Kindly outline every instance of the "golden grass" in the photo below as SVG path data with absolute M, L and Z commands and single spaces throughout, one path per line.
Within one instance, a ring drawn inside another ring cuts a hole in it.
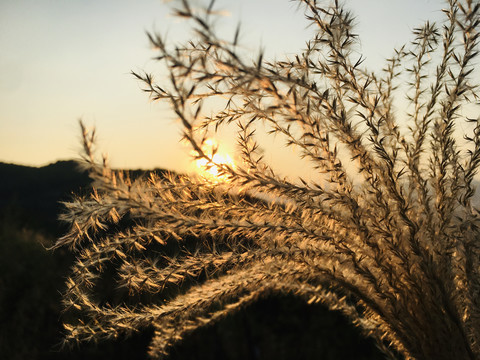
M 199 160 L 215 163 L 203 149 L 209 134 L 222 126 L 235 126 L 241 164 L 217 164 L 219 174 L 229 180 L 219 183 L 175 175 L 132 181 L 110 170 L 105 162 L 96 163 L 91 149 L 95 137 L 84 129 L 85 162 L 97 187 L 91 197 L 68 202 L 63 219 L 73 224 L 71 230 L 55 246 L 69 245 L 78 254 L 64 299 L 67 307 L 78 310 L 78 322 L 66 325 L 68 342 L 114 337 L 153 325 L 156 329 L 149 352 L 154 359 L 168 353 L 168 348 L 186 334 L 223 317 L 271 292 L 288 292 L 341 311 L 367 335 L 373 337 L 389 357 L 394 358 L 392 349 L 406 359 L 478 359 L 480 355 L 479 211 L 471 204 L 475 192 L 474 179 L 480 160 L 480 121 L 464 117 L 463 109 L 473 99 L 477 99 L 478 77 L 473 68 L 478 53 L 480 2 L 449 0 L 443 25 L 428 23 L 414 30 L 414 41 L 396 50 L 383 71 L 373 72 L 362 68 L 362 59 L 351 50 L 358 40 L 354 32 L 352 15 L 336 1 L 328 7 L 313 0 L 299 0 L 306 10 L 306 18 L 318 29 L 302 54 L 274 62 L 264 62 L 262 54 L 253 62 L 238 55 L 238 32 L 232 41 L 218 38 L 211 24 L 214 8 L 195 9 L 185 0 L 175 13 L 192 21 L 196 37 L 183 47 L 172 48 L 157 34 L 148 35 L 170 73 L 170 83 L 156 84 L 150 74 L 135 74 L 154 100 L 168 101 L 181 121 L 185 136 Z M 302 157 L 309 159 L 319 180 L 288 179 L 280 176 L 262 158 L 254 129 L 259 122 L 267 125 L 272 135 L 283 138 L 286 145 L 300 149 Z M 126 290 L 124 296 L 102 297 L 102 279 L 113 272 L 117 288 Z M 211 115 L 205 114 L 201 104 L 214 97 L 227 97 L 226 106 Z M 459 123 L 468 122 L 465 142 L 460 143 L 456 133 Z M 405 112 L 397 109 L 395 99 L 407 95 L 409 105 Z M 355 162 L 355 167 L 345 166 L 345 162 Z

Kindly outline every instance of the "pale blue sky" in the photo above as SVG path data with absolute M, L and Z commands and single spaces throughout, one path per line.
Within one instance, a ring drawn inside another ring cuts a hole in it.
M 146 30 L 168 31 L 172 39 L 188 37 L 189 31 L 185 24 L 170 15 L 170 5 L 158 0 L 0 0 L 0 161 L 31 165 L 42 165 L 61 159 L 76 158 L 79 148 L 78 118 L 83 118 L 87 124 L 96 125 L 99 136 L 99 150 L 108 152 L 114 166 L 133 168 L 163 167 L 178 170 L 185 170 L 189 163 L 188 149 L 178 144 L 180 129 L 167 107 L 150 101 L 130 74 L 130 70 L 155 70 L 155 63 L 150 59 L 156 54 L 149 47 L 145 34 Z M 260 47 L 265 49 L 268 57 L 301 51 L 310 31 L 301 11 L 296 11 L 296 4 L 286 0 L 223 0 L 218 2 L 220 7 L 229 11 L 232 15 L 221 20 L 222 32 L 233 31 L 240 18 L 243 26 L 242 44 L 255 55 Z M 357 15 L 362 51 L 367 58 L 367 65 L 378 67 L 382 65 L 382 59 L 391 55 L 393 47 L 409 41 L 411 29 L 427 19 L 438 19 L 443 2 L 439 0 L 349 0 L 346 5 Z

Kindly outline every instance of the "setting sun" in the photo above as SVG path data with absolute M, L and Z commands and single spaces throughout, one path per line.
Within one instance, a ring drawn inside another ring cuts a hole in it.
M 212 159 L 214 164 L 209 163 L 207 159 L 203 158 L 195 161 L 196 169 L 199 174 L 207 179 L 215 181 L 226 181 L 226 176 L 221 174 L 221 170 L 218 165 L 224 164 L 229 166 L 235 168 L 234 162 L 230 155 L 224 152 L 218 150 L 213 155 Z M 207 139 L 204 144 L 203 150 L 207 155 L 211 155 L 214 151 L 214 149 L 218 149 L 218 143 L 213 139 Z

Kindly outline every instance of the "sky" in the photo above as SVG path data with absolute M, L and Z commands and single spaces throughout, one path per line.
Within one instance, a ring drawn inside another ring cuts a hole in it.
M 188 25 L 171 15 L 172 2 L 151 0 L 0 0 L 0 161 L 25 165 L 40 166 L 59 160 L 77 158 L 80 151 L 79 118 L 97 130 L 99 153 L 107 153 L 114 167 L 135 169 L 164 168 L 180 171 L 188 171 L 192 164 L 188 148 L 179 143 L 181 128 L 167 105 L 150 101 L 130 72 L 144 70 L 154 72 L 162 68 L 152 59 L 156 54 L 147 41 L 145 31 L 167 32 L 170 41 L 182 41 L 190 37 Z M 312 31 L 302 13 L 291 0 L 219 0 L 217 6 L 230 14 L 220 19 L 219 26 L 222 33 L 233 32 L 238 22 L 242 22 L 241 45 L 256 55 L 259 49 L 265 49 L 265 59 L 301 52 Z M 350 0 L 345 3 L 357 17 L 357 31 L 360 35 L 362 52 L 366 58 L 366 66 L 378 68 L 383 66 L 383 59 L 391 56 L 393 48 L 411 40 L 411 30 L 428 19 L 440 19 L 443 2 L 439 0 Z

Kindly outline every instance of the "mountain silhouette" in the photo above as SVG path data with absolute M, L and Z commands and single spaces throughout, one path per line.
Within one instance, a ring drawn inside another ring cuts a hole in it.
M 60 161 L 43 167 L 34 167 L 3 163 L 0 163 L 0 177 L 1 181 L 0 192 L 0 216 L 6 217 L 18 222 L 20 226 L 37 229 L 58 235 L 60 228 L 57 218 L 61 210 L 61 201 L 65 201 L 71 198 L 73 193 L 82 192 L 82 189 L 89 188 L 91 182 L 86 172 L 81 170 L 75 161 Z
M 4 163 L 0 163 L 0 217 L 10 219 L 17 222 L 19 226 L 42 231 L 58 236 L 62 234 L 65 229 L 57 219 L 62 210 L 62 202 L 69 201 L 76 195 L 87 195 L 91 188 L 91 181 L 86 170 L 81 169 L 78 163 L 74 159 L 56 162 L 42 167 L 35 167 Z M 130 177 L 135 178 L 151 171 L 139 170 L 127 170 Z M 156 174 L 162 174 L 167 170 L 161 169 L 153 169 Z

